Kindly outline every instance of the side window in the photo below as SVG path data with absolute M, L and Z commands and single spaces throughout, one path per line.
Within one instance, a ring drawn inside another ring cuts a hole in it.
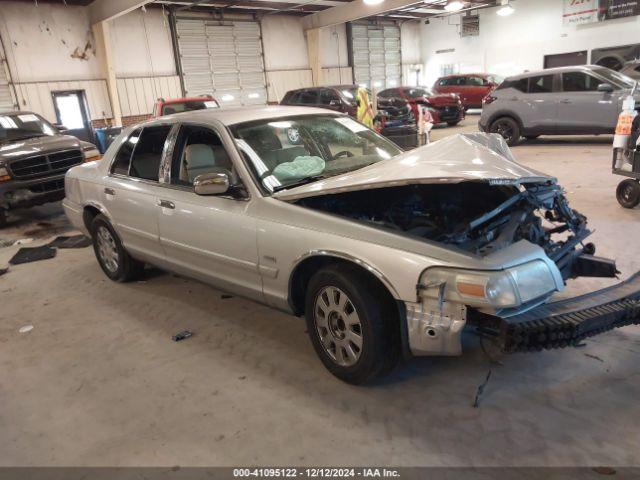
M 144 127 L 141 134 L 138 139 L 134 149 L 128 176 L 154 181 L 158 181 L 159 177 L 159 170 L 166 139 L 172 127 L 171 125 L 164 125 L 160 126 Z
M 327 89 L 323 89 L 320 93 L 320 98 L 319 103 L 323 105 L 330 105 L 331 102 L 335 100 L 335 101 L 339 101 L 339 99 L 337 95 L 333 90 Z
M 596 91 L 598 86 L 602 82 L 594 77 L 582 72 L 567 72 L 562 74 L 562 79 L 563 91 L 568 92 L 573 92 Z
M 467 77 L 467 85 L 472 86 L 482 86 L 486 84 L 486 82 L 483 78 L 477 77 Z
M 203 174 L 221 172 L 232 174 L 233 170 L 232 162 L 217 133 L 210 129 L 205 127 L 185 125 L 181 128 L 174 152 L 172 167 L 171 183 L 186 186 L 192 185 L 196 177 Z
M 130 135 L 120 148 L 115 157 L 115 159 L 112 165 L 111 173 L 122 175 L 128 175 L 131 157 L 135 146 L 139 139 L 141 131 L 141 129 L 135 129 Z
M 452 79 L 444 78 L 438 82 L 439 86 L 448 86 L 452 85 L 451 80 Z
M 539 76 L 529 77 L 528 93 L 549 93 L 553 91 L 553 75 L 543 75 Z
M 389 90 L 384 90 L 378 93 L 378 97 L 385 98 L 392 98 L 394 95 L 394 90 L 392 89 L 387 89 Z
M 317 102 L 318 92 L 316 91 L 310 90 L 312 91 L 306 91 L 300 92 L 300 93 L 297 99 L 296 103 L 303 104 L 316 104 Z

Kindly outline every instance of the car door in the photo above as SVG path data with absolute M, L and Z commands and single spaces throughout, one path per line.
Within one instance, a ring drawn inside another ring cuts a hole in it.
M 577 134 L 613 133 L 619 112 L 619 99 L 615 92 L 599 92 L 597 89 L 600 84 L 605 82 L 590 74 L 582 71 L 562 72 L 562 92 L 559 97 L 558 114 L 558 133 Z
M 159 176 L 161 161 L 167 145 L 167 139 L 172 128 L 172 125 L 155 125 L 134 130 L 122 144 L 115 157 L 104 185 L 102 202 L 113 225 L 127 250 L 138 259 L 160 263 L 165 256 L 159 240 L 157 201 L 162 189 L 159 184 Z
M 171 157 L 166 160 L 170 165 L 165 174 L 163 190 L 159 197 L 158 211 L 160 240 L 166 255 L 166 260 L 172 269 L 214 285 L 224 290 L 258 300 L 262 299 L 262 285 L 258 270 L 256 220 L 250 213 L 252 201 L 243 191 L 229 152 L 234 148 L 230 138 L 225 137 L 224 129 L 192 124 L 182 124 Z M 195 178 L 204 173 L 227 172 L 233 187 L 228 193 L 221 195 L 199 195 L 195 193 L 193 185 Z
M 527 79 L 526 94 L 521 94 L 517 112 L 521 120 L 525 134 L 553 134 L 557 126 L 558 105 L 556 92 L 554 93 L 556 77 L 554 74 L 532 76 Z

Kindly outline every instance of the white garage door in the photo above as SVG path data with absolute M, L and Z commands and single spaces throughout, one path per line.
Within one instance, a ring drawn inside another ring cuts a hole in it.
M 11 92 L 11 86 L 7 77 L 7 71 L 4 58 L 0 59 L 0 111 L 10 111 L 15 110 L 15 106 Z
M 211 94 L 215 96 L 222 106 L 262 104 L 267 103 L 267 95 L 259 23 L 250 21 L 226 22 L 222 23 L 198 19 L 186 19 L 176 18 L 179 53 L 185 89 L 188 96 Z
M 401 85 L 401 64 L 400 41 L 400 30 L 398 26 L 376 26 L 356 24 L 351 24 L 351 46 L 353 59 L 354 77 L 355 84 L 364 84 L 370 87 L 374 87 L 378 90 Z

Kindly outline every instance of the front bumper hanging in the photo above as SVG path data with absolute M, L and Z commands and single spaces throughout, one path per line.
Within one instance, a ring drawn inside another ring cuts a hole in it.
M 504 352 L 522 352 L 575 346 L 585 339 L 612 329 L 634 324 L 640 324 L 640 271 L 627 280 L 616 285 L 583 295 L 546 304 L 524 313 L 506 318 L 493 317 L 481 314 L 472 322 L 477 325 L 480 334 L 497 337 Z

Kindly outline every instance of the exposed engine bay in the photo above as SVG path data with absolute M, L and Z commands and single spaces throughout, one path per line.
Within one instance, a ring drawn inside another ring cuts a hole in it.
M 427 240 L 452 246 L 482 256 L 495 252 L 520 240 L 526 240 L 543 248 L 549 258 L 553 260 L 566 278 L 582 275 L 597 276 L 614 276 L 615 266 L 611 261 L 594 275 L 574 266 L 574 260 L 582 254 L 591 255 L 596 251 L 592 243 L 581 247 L 582 242 L 591 232 L 583 215 L 570 208 L 561 187 L 552 181 L 522 185 L 504 184 L 493 185 L 488 181 L 468 182 L 437 184 L 419 184 L 342 193 L 297 200 L 299 205 L 347 217 L 376 226 Z

